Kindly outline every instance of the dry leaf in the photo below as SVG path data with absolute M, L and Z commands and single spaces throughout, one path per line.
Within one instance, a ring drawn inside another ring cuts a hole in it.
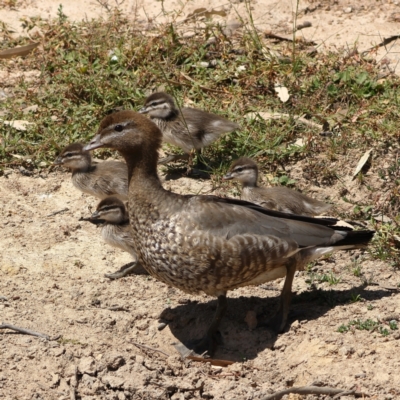
M 362 169 L 369 159 L 370 156 L 373 149 L 369 149 L 371 150 L 366 151 L 364 155 L 363 155 L 358 163 L 354 173 L 352 177 L 353 180 L 356 176 Z
M 320 124 L 316 123 L 301 116 L 295 115 L 291 115 L 283 113 L 272 112 L 268 111 L 260 111 L 258 112 L 251 112 L 247 114 L 246 115 L 247 118 L 251 119 L 255 119 L 259 116 L 265 120 L 274 119 L 288 118 L 292 118 L 296 121 L 294 122 L 299 122 L 317 129 L 321 131 L 323 130 L 323 126 Z
M 278 83 L 276 83 L 274 87 L 274 89 L 278 96 L 281 101 L 285 103 L 286 102 L 289 100 L 290 96 L 290 95 L 287 88 L 284 86 Z
M 0 121 L 7 125 L 8 125 L 20 131 L 26 131 L 29 126 L 34 125 L 35 125 L 34 123 L 24 120 L 17 120 L 9 121 L 1 120 L 0 118 Z
M 10 49 L 5 50 L 0 52 L 0 59 L 7 59 L 19 56 L 25 56 L 27 55 L 41 43 L 32 43 L 30 44 L 25 46 L 17 47 Z

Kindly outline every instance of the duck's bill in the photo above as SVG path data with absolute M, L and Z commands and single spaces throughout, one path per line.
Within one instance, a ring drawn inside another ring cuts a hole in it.
M 101 142 L 100 137 L 101 136 L 97 135 L 85 146 L 84 146 L 83 150 L 86 151 L 90 151 L 98 148 L 103 147 L 103 143 Z
M 57 157 L 54 161 L 53 164 L 54 166 L 63 164 L 62 159 L 61 157 Z
M 142 107 L 138 112 L 142 114 L 146 114 L 148 111 L 147 107 Z
M 229 180 L 233 179 L 233 176 L 229 173 L 228 173 L 222 177 L 222 180 Z

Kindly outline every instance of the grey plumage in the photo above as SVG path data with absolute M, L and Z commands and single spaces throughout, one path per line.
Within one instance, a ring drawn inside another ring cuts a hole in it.
M 204 338 L 195 347 L 195 351 L 212 350 L 211 343 L 226 307 L 225 295 L 227 291 L 241 286 L 258 284 L 287 274 L 280 309 L 273 323 L 274 329 L 279 332 L 285 326 L 290 300 L 291 286 L 295 270 L 304 268 L 305 263 L 337 249 L 357 248 L 367 245 L 374 233 L 370 231 L 356 232 L 331 229 L 329 221 L 291 215 L 286 219 L 284 214 L 274 212 L 244 201 L 207 196 L 178 195 L 163 189 L 157 174 L 158 151 L 163 135 L 151 121 L 132 111 L 123 111 L 104 118 L 95 137 L 84 149 L 89 150 L 101 147 L 108 147 L 118 150 L 127 162 L 130 182 L 129 187 L 129 214 L 135 250 L 139 260 L 149 273 L 164 282 L 189 293 L 203 292 L 218 297 L 219 303 L 216 314 Z
M 134 265 L 112 274 L 106 274 L 106 277 L 113 279 L 120 278 L 130 273 L 141 274 L 147 274 L 147 271 L 137 261 L 137 256 L 134 249 L 134 245 L 129 222 L 129 217 L 124 204 L 120 199 L 114 196 L 109 196 L 101 201 L 97 206 L 96 211 L 92 214 L 90 218 L 84 219 L 97 225 L 101 225 L 102 238 L 106 243 L 129 253 L 132 257 L 135 263 Z
M 189 153 L 192 149 L 199 150 L 209 145 L 216 140 L 222 135 L 233 131 L 239 129 L 239 125 L 218 115 L 198 109 L 186 107 L 179 109 L 176 106 L 173 97 L 166 93 L 162 92 L 152 93 L 146 100 L 145 105 L 140 109 L 140 113 L 148 114 L 153 122 L 159 127 L 163 134 L 163 140 L 166 142 L 181 148 L 184 152 Z
M 72 182 L 76 188 L 83 192 L 101 199 L 111 195 L 117 195 L 123 199 L 127 199 L 128 191 L 128 178 L 127 167 L 125 163 L 120 161 L 106 161 L 98 163 L 92 163 L 91 154 L 87 151 L 83 150 L 83 145 L 80 143 L 74 143 L 67 146 L 56 159 L 54 165 L 62 165 L 72 171 Z
M 242 185 L 242 189 L 241 198 L 259 205 L 266 208 L 283 212 L 311 216 L 320 215 L 330 209 L 331 205 L 312 198 L 297 191 L 283 187 L 270 187 L 266 188 L 257 186 L 258 174 L 258 165 L 251 159 L 246 157 L 241 157 L 232 164 L 228 172 L 222 179 L 229 180 L 233 179 L 239 181 Z

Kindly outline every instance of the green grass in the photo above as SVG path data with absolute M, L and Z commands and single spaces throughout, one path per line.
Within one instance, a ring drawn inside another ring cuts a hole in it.
M 210 22 L 192 38 L 181 38 L 173 24 L 158 25 L 151 33 L 143 34 L 141 28 L 117 12 L 109 13 L 109 20 L 95 20 L 78 23 L 69 21 L 60 8 L 57 21 L 49 22 L 38 19 L 25 20 L 24 25 L 30 29 L 37 25 L 44 34 L 40 47 L 27 57 L 0 61 L 0 68 L 40 72 L 40 78 L 33 82 L 21 78 L 11 89 L 11 96 L 1 103 L 4 120 L 27 120 L 34 123 L 27 131 L 20 131 L 0 123 L 0 174 L 7 168 L 21 165 L 30 170 L 38 170 L 49 165 L 64 146 L 75 141 L 87 142 L 94 134 L 103 115 L 118 107 L 139 110 L 149 92 L 162 89 L 174 95 L 179 103 L 189 99 L 198 107 L 225 116 L 241 124 L 241 129 L 224 137 L 205 150 L 204 155 L 213 170 L 213 183 L 218 183 L 232 160 L 242 155 L 253 156 L 265 171 L 273 174 L 277 183 L 291 186 L 297 183 L 284 168 L 301 160 L 304 178 L 320 185 L 331 185 L 341 180 L 341 164 L 351 155 L 358 155 L 374 147 L 372 166 L 376 170 L 385 194 L 385 201 L 380 200 L 381 192 L 374 194 L 376 200 L 354 205 L 353 214 L 344 217 L 371 221 L 378 231 L 370 254 L 375 258 L 389 262 L 397 268 L 400 246 L 396 238 L 400 235 L 398 215 L 400 174 L 399 160 L 390 160 L 389 168 L 382 167 L 387 153 L 398 145 L 400 112 L 398 93 L 400 80 L 392 75 L 382 79 L 380 71 L 374 60 L 358 55 L 345 57 L 339 52 L 319 52 L 312 56 L 303 42 L 275 45 L 273 50 L 288 57 L 276 57 L 267 47 L 262 35 L 249 26 L 236 38 L 226 37 L 221 26 Z M 27 38 L 13 39 L 3 24 L 0 30 L 2 38 L 1 49 L 29 43 Z M 291 117 L 277 120 L 248 119 L 246 113 L 271 111 L 287 114 Z M 290 100 L 282 104 L 273 87 L 278 82 L 286 86 L 290 94 Z M 318 128 L 296 121 L 295 116 L 304 116 L 307 120 L 323 125 L 329 136 L 322 136 Z M 373 217 L 380 212 L 393 218 L 393 224 L 383 224 Z M 358 177 L 358 184 L 369 188 L 364 170 Z M 38 105 L 37 113 L 23 114 L 23 108 Z M 293 142 L 301 137 L 305 140 L 303 146 L 293 146 Z M 215 67 L 205 68 L 199 63 L 214 61 Z M 110 156 L 109 151 L 104 150 L 97 153 L 100 158 Z
M 343 324 L 339 327 L 337 331 L 341 333 L 345 333 L 349 331 L 353 328 L 358 330 L 375 331 L 379 332 L 382 336 L 387 336 L 394 330 L 398 330 L 397 322 L 394 320 L 390 321 L 387 326 L 382 324 L 381 322 L 372 320 L 373 319 L 361 320 L 358 319 L 350 321 L 348 324 Z

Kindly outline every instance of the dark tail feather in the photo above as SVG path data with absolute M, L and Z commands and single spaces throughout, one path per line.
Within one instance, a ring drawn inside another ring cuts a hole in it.
M 354 245 L 355 247 L 356 248 L 366 246 L 372 239 L 375 233 L 375 231 L 365 230 L 363 231 L 349 231 L 344 239 L 333 244 L 333 246 Z

